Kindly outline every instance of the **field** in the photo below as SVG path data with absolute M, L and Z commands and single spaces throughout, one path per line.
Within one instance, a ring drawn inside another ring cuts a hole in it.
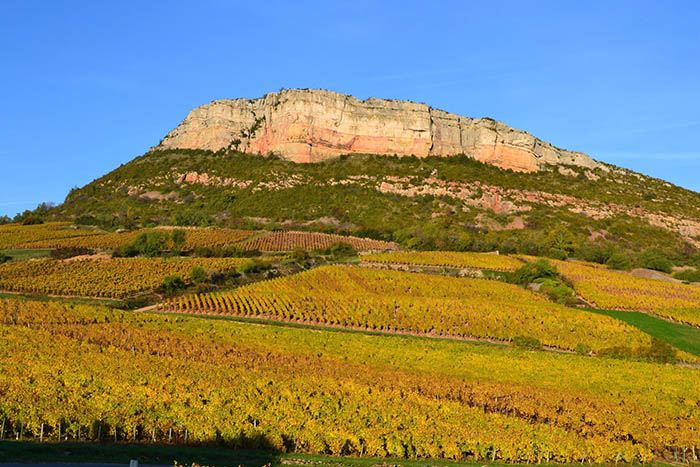
M 127 232 L 115 233 L 101 233 L 97 235 L 68 238 L 53 238 L 23 243 L 24 247 L 41 248 L 78 247 L 97 249 L 115 249 L 132 242 L 140 235 L 147 232 L 160 231 L 169 235 L 172 229 L 142 229 Z M 191 250 L 197 247 L 227 246 L 235 244 L 257 233 L 255 231 L 214 228 L 182 228 L 185 232 L 185 241 L 182 247 L 185 250 Z
M 572 283 L 576 292 L 599 308 L 609 309 L 632 310 L 650 312 L 665 318 L 689 325 L 700 326 L 700 287 L 690 285 L 673 283 L 636 277 L 620 272 L 608 270 L 579 263 L 556 261 L 556 267 L 563 276 Z
M 394 243 L 377 240 L 348 236 L 337 235 L 314 232 L 274 231 L 256 237 L 242 243 L 241 246 L 247 250 L 256 250 L 268 252 L 286 251 L 290 251 L 298 247 L 307 250 L 314 250 L 327 248 L 335 243 L 349 243 L 356 251 L 391 250 L 398 248 Z
M 72 451 L 98 453 L 91 446 L 123 446 L 127 452 L 142 452 L 150 444 L 162 457 L 166 451 L 197 462 L 191 447 L 209 452 L 211 463 L 223 464 L 217 449 L 235 449 L 235 460 L 290 465 L 327 462 L 326 456 L 347 456 L 333 464 L 374 465 L 383 457 L 398 465 L 436 465 L 453 460 L 475 467 L 488 463 L 550 464 L 647 463 L 660 458 L 688 461 L 698 456 L 700 413 L 698 328 L 660 319 L 664 307 L 692 314 L 695 287 L 644 280 L 580 263 L 552 262 L 588 301 L 616 300 L 619 310 L 579 309 L 553 303 L 543 294 L 506 282 L 508 274 L 494 272 L 492 280 L 443 276 L 440 268 L 468 268 L 508 272 L 533 259 L 476 253 L 400 251 L 360 255 L 360 264 L 339 264 L 335 256 L 316 251 L 343 240 L 358 250 L 375 251 L 396 248 L 389 242 L 316 233 L 187 228 L 183 250 L 229 245 L 272 252 L 302 247 L 311 253 L 261 261 L 275 265 L 270 271 L 251 258 L 152 257 L 110 258 L 103 254 L 61 260 L 36 258 L 49 252 L 26 246 L 118 248 L 153 228 L 131 232 L 66 235 L 80 231 L 63 224 L 6 228 L 14 260 L 0 265 L 0 289 L 17 292 L 0 294 L 0 448 L 14 459 L 30 460 L 53 445 Z M 162 298 L 160 285 L 172 274 L 196 285 Z M 262 268 L 240 277 L 209 281 L 212 273 L 236 270 L 243 264 Z M 134 312 L 111 309 L 134 296 L 157 305 Z M 373 262 L 417 266 L 429 272 L 416 273 L 376 267 Z M 189 280 L 196 265 L 204 270 L 206 279 Z M 650 358 L 653 352 L 671 350 L 672 359 Z M 621 310 L 635 306 L 649 314 Z
M 143 315 L 75 305 L 4 300 L 0 305 L 0 386 L 4 395 L 0 404 L 6 434 L 13 435 L 21 428 L 26 436 L 56 437 L 59 431 L 68 439 L 167 440 L 178 443 L 214 440 L 235 447 L 267 446 L 273 451 L 397 457 L 520 462 L 648 462 L 656 455 L 674 451 L 689 459 L 698 442 L 696 428 L 700 418 L 697 369 L 609 359 L 524 351 L 494 346 L 403 337 L 373 336 L 250 325 L 191 317 L 150 314 Z
M 0 267 L 0 288 L 10 291 L 47 294 L 121 298 L 158 287 L 168 275 L 177 275 L 186 280 L 194 266 L 199 266 L 206 270 L 223 272 L 234 269 L 247 260 L 239 258 L 111 258 L 109 259 L 45 260 L 4 263 Z
M 481 253 L 452 252 L 430 251 L 420 252 L 410 251 L 403 251 L 399 252 L 373 254 L 362 256 L 362 260 L 366 262 L 373 262 L 387 264 L 401 264 L 425 266 L 431 266 L 455 268 L 469 268 L 484 269 L 500 271 L 513 271 L 524 265 L 521 261 L 507 256 L 501 255 Z
M 48 248 L 48 246 L 41 246 L 43 242 L 61 241 L 66 239 L 75 238 L 88 237 L 97 235 L 101 232 L 87 229 L 80 229 L 72 226 L 66 222 L 51 222 L 47 223 L 34 225 L 24 225 L 16 224 L 0 225 L 0 250 L 23 248 Z M 29 247 L 28 245 L 35 244 L 36 242 L 37 246 Z
M 518 335 L 535 338 L 545 345 L 573 351 L 581 344 L 597 351 L 620 344 L 636 348 L 650 344 L 647 335 L 617 320 L 551 303 L 524 289 L 497 281 L 457 278 L 346 266 L 330 266 L 318 268 L 296 275 L 253 284 L 233 291 L 176 298 L 162 308 L 171 311 L 195 313 L 210 313 L 267 317 L 377 330 L 470 338 L 474 337 L 509 341 Z

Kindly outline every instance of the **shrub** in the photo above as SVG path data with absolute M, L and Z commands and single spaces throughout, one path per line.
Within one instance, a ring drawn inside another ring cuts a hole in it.
M 540 291 L 549 297 L 554 302 L 565 305 L 574 305 L 578 303 L 575 291 L 559 280 L 547 279 L 538 279 L 537 282 L 541 281 L 541 286 Z
M 179 252 L 184 244 L 186 235 L 184 230 L 180 229 L 172 230 L 171 237 L 174 251 Z
M 84 255 L 88 255 L 94 253 L 89 248 L 81 247 L 61 247 L 55 249 L 50 252 L 50 257 L 54 259 L 67 259 L 72 257 Z
M 634 352 L 630 347 L 619 345 L 621 346 L 614 346 L 602 349 L 598 353 L 598 355 L 613 358 L 623 359 L 624 358 L 633 358 Z
M 157 256 L 166 246 L 166 234 L 161 231 L 154 231 L 140 234 L 131 244 L 127 244 L 114 250 L 112 256 L 115 257 L 131 257 L 140 255 L 152 257 Z
M 610 257 L 605 263 L 610 269 L 621 270 L 628 270 L 632 267 L 632 263 L 631 259 L 628 255 L 621 253 L 613 253 Z
M 543 346 L 541 342 L 537 339 L 533 337 L 527 336 L 515 336 L 512 340 L 512 345 L 516 347 L 525 349 L 534 350 L 541 350 Z
M 526 285 L 534 282 L 538 279 L 554 279 L 558 278 L 558 273 L 555 267 L 550 264 L 548 260 L 540 259 L 539 261 L 527 263 L 513 273 L 513 281 L 518 284 L 522 285 Z
M 161 288 L 165 293 L 170 294 L 174 293 L 181 290 L 185 288 L 185 284 L 183 280 L 180 276 L 176 275 L 170 275 L 165 277 L 163 282 Z
M 190 279 L 194 282 L 200 283 L 206 281 L 208 277 L 207 273 L 204 270 L 201 266 L 195 266 L 191 269 L 190 274 Z
M 270 269 L 271 265 L 268 263 L 256 258 L 255 258 L 241 264 L 237 269 L 239 273 L 244 274 L 248 274 L 261 272 Z
M 293 262 L 300 263 L 304 263 L 309 260 L 310 256 L 308 252 L 302 248 L 300 247 L 295 247 L 293 251 L 292 250 L 291 258 Z
M 357 252 L 350 244 L 343 242 L 337 242 L 332 244 L 322 252 L 325 254 L 338 258 L 344 258 L 358 255 Z
M 642 263 L 645 268 L 651 269 L 667 273 L 670 273 L 672 270 L 672 263 L 661 250 L 655 249 L 646 249 L 642 254 Z
M 576 257 L 585 261 L 598 263 L 600 264 L 604 264 L 612 257 L 614 253 L 612 244 L 600 242 L 589 242 L 582 244 L 576 252 Z
M 669 344 L 656 338 L 652 338 L 651 344 L 647 347 L 640 348 L 637 353 L 638 357 L 644 360 L 659 363 L 673 363 L 677 362 L 677 350 Z
M 679 280 L 689 282 L 700 282 L 700 270 L 683 270 L 685 271 L 680 271 L 673 274 L 673 277 Z

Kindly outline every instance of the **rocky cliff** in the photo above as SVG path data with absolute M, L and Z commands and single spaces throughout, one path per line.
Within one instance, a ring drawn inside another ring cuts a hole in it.
M 284 90 L 258 99 L 218 100 L 194 109 L 179 126 L 169 133 L 159 145 L 161 149 L 183 148 L 216 150 L 231 148 L 245 152 L 264 155 L 274 153 L 296 162 L 315 162 L 351 153 L 428 156 L 448 156 L 463 153 L 483 162 L 519 171 L 536 171 L 545 165 L 571 165 L 594 168 L 600 165 L 586 154 L 559 149 L 529 134 L 488 118 L 473 119 L 445 112 L 414 102 L 371 98 L 363 101 L 350 96 L 323 90 Z

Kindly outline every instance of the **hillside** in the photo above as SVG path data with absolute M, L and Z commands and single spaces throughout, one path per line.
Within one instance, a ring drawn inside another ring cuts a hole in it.
M 145 226 L 157 224 L 194 225 L 216 225 L 242 228 L 292 228 L 350 234 L 396 241 L 410 248 L 516 252 L 539 255 L 556 248 L 556 257 L 592 246 L 610 251 L 610 245 L 622 251 L 638 252 L 651 247 L 661 248 L 679 263 L 693 255 L 700 243 L 700 195 L 659 180 L 610 166 L 593 169 L 571 166 L 547 166 L 537 172 L 521 173 L 484 164 L 466 156 L 417 158 L 364 155 L 344 156 L 319 163 L 299 164 L 277 158 L 265 158 L 232 151 L 218 151 L 173 149 L 150 151 L 82 188 L 73 190 L 62 205 L 52 211 L 53 217 L 111 228 Z M 557 227 L 566 231 L 560 238 L 551 234 Z

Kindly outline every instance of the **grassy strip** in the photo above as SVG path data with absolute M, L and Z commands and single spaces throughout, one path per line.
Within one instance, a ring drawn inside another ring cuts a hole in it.
M 4 254 L 11 257 L 13 261 L 14 260 L 23 260 L 49 257 L 52 249 L 10 249 L 6 250 L 0 250 L 0 254 Z
M 618 319 L 627 323 L 654 337 L 664 341 L 681 350 L 700 357 L 700 328 L 693 327 L 667 321 L 642 312 L 614 310 L 606 310 L 586 308 L 587 311 L 605 315 Z
M 506 464 L 486 462 L 460 462 L 436 460 L 418 460 L 339 457 L 290 453 L 285 454 L 262 450 L 246 449 L 247 450 L 213 446 L 200 446 L 112 443 L 68 442 L 57 443 L 53 442 L 40 443 L 25 441 L 0 441 L 0 462 L 26 463 L 37 462 L 71 463 L 115 463 L 127 465 L 132 458 L 143 464 L 173 465 L 174 461 L 185 466 L 195 462 L 201 465 L 222 467 L 227 466 L 306 466 L 310 465 L 327 466 L 400 466 L 415 467 L 422 466 L 469 467 L 483 466 L 498 467 Z M 670 464 L 654 462 L 649 467 L 665 467 Z M 522 464 L 508 464 L 514 467 Z M 560 467 L 564 464 L 556 464 Z

